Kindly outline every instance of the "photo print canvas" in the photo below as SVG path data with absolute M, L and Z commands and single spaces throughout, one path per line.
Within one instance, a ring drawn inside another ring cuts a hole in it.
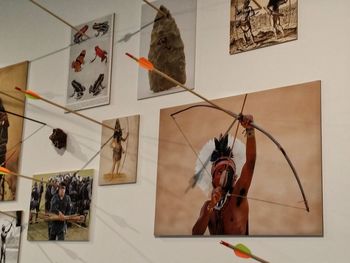
M 155 236 L 229 235 L 236 236 L 323 236 L 322 176 L 321 163 L 321 96 L 320 81 L 308 83 L 263 91 L 242 95 L 213 100 L 222 108 L 239 114 L 244 103 L 243 114 L 238 121 L 234 122 L 234 118 L 222 111 L 202 103 L 161 109 L 160 116 L 157 182 L 155 226 Z M 250 126 L 251 120 L 281 145 L 281 151 L 271 139 L 256 128 Z M 290 166 L 287 157 L 292 162 Z M 238 131 L 236 125 L 240 123 Z
M 133 115 L 135 116 L 122 117 L 103 121 L 103 123 L 115 129 L 114 131 L 105 127 L 102 128 L 102 132 L 101 145 L 102 149 L 100 155 L 99 185 L 109 185 L 131 183 L 135 183 L 137 178 L 138 143 L 139 133 L 139 129 L 140 115 Z
M 159 13 L 147 4 L 142 5 L 140 39 L 140 57 L 145 57 L 158 69 L 169 75 L 181 83 L 194 88 L 195 72 L 196 24 L 197 0 L 180 0 L 176 1 L 166 0 L 152 1 L 152 4 L 161 10 Z M 183 91 L 183 88 L 177 86 L 154 73 L 139 68 L 138 89 L 138 99 L 142 99 Z
M 298 0 L 231 0 L 230 33 L 230 53 L 231 55 L 251 50 L 283 43 L 297 39 L 298 27 Z
M 87 241 L 89 240 L 89 232 L 91 215 L 90 210 L 92 199 L 92 192 L 94 169 L 88 169 L 86 170 L 79 170 L 33 175 L 34 180 L 32 186 L 30 202 L 30 212 L 27 237 L 29 241 Z
M 22 89 L 26 89 L 27 82 L 28 62 L 25 62 L 0 69 L 0 165 L 17 174 L 19 165 L 22 143 L 23 118 L 25 107 L 25 98 L 23 94 L 14 90 L 14 87 L 21 87 Z M 0 201 L 11 201 L 16 199 L 17 180 L 17 176 L 6 174 L 0 174 Z M 39 129 L 43 127 L 42 125 L 38 124 L 37 128 Z
M 0 262 L 9 263 L 18 263 L 19 261 L 20 242 L 21 238 L 22 224 L 22 211 L 0 211 L 1 240 Z
M 112 14 L 77 26 L 78 32 L 72 30 L 71 35 L 71 43 L 69 65 L 69 73 L 66 97 L 66 107 L 73 110 L 77 110 L 109 104 L 110 100 L 111 71 L 112 61 L 113 42 L 114 32 L 114 14 Z

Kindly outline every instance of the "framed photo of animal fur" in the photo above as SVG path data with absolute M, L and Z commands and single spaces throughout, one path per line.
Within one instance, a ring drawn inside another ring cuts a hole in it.
M 24 62 L 0 69 L 0 165 L 16 173 L 17 173 L 21 154 L 23 125 L 23 118 L 18 116 L 24 116 L 25 104 L 25 98 L 23 94 L 13 91 L 16 86 L 26 89 L 27 84 L 28 62 Z M 0 201 L 11 201 L 16 199 L 17 180 L 17 176 L 0 174 Z
M 99 185 L 110 185 L 131 183 L 135 183 L 137 178 L 138 143 L 139 135 L 139 129 L 140 115 L 133 115 L 135 116 L 124 117 L 103 121 L 104 124 L 116 128 L 114 132 L 110 129 L 103 127 L 102 131 L 100 159 L 99 180 Z
M 33 175 L 34 181 L 33 180 L 30 202 L 30 212 L 28 226 L 28 232 L 27 237 L 29 241 L 89 241 L 90 220 L 91 216 L 90 212 L 91 208 L 94 169 L 87 169 L 85 170 L 79 170 Z
M 196 34 L 196 26 L 197 0 L 179 0 L 175 1 L 169 0 L 158 0 L 151 3 L 159 8 L 162 12 L 158 12 L 146 4 L 142 4 L 140 43 L 140 57 L 145 57 L 154 64 L 155 67 L 182 83 L 194 88 L 195 72 Z M 140 68 L 138 82 L 138 99 L 142 99 L 178 92 L 184 90 L 154 73 L 146 71 Z
M 230 53 L 231 55 L 247 51 L 291 41 L 297 39 L 298 27 L 298 0 L 231 0 L 230 33 Z
M 160 110 L 160 116 L 155 226 L 154 235 L 159 236 L 225 235 L 236 236 L 323 236 L 322 174 L 321 149 L 321 96 L 320 81 L 313 82 L 236 96 L 213 100 L 221 108 L 237 114 L 242 113 L 235 122 L 231 114 L 202 103 L 179 106 Z
M 72 30 L 71 35 L 71 43 L 69 63 L 69 72 L 66 99 L 66 106 L 73 110 L 79 110 L 109 104 L 110 100 L 111 72 L 114 31 L 114 14 L 112 14 L 77 26 L 78 32 Z
M 1 245 L 0 262 L 9 263 L 15 263 L 19 262 L 19 258 L 20 244 L 22 228 L 22 211 L 1 211 L 0 214 L 1 238 Z

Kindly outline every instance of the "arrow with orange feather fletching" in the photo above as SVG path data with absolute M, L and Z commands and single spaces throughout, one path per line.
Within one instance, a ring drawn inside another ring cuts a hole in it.
M 138 63 L 140 67 L 157 74 L 172 82 L 182 88 L 196 96 L 200 98 L 204 101 L 211 105 L 210 106 L 227 114 L 235 119 L 240 119 L 240 115 L 233 112 L 224 108 L 204 97 L 183 84 L 179 82 L 163 72 L 156 68 L 154 66 L 150 61 L 143 57 L 139 58 L 139 59 L 128 53 L 125 54 Z M 294 166 L 286 152 L 279 142 L 269 133 L 259 126 L 253 122 L 249 124 L 257 130 L 258 130 L 270 139 L 278 148 L 284 156 L 290 167 L 297 182 L 302 195 L 306 211 L 310 213 L 310 210 L 303 187 L 302 187 L 300 179 Z
M 246 259 L 251 258 L 262 263 L 269 263 L 269 262 L 251 253 L 250 249 L 246 246 L 242 244 L 233 245 L 228 243 L 224 241 L 220 241 L 220 244 L 232 249 L 237 257 L 244 258 Z
M 18 87 L 15 87 L 15 91 L 16 90 L 24 94 L 28 99 L 39 100 L 43 101 L 54 106 L 62 109 L 73 114 L 88 120 L 95 123 L 112 130 L 116 130 L 112 127 L 108 125 L 98 121 L 92 118 L 82 114 L 70 109 L 60 105 L 41 96 L 37 93 L 31 90 L 23 90 Z
M 27 176 L 18 174 L 13 172 L 8 169 L 4 167 L 0 167 L 0 174 L 9 175 L 13 175 L 19 177 L 20 177 L 34 181 L 41 182 L 42 182 L 42 180 L 36 179 L 32 177 Z

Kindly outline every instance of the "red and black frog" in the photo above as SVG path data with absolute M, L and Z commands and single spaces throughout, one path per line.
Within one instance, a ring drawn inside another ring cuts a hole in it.
M 90 61 L 90 63 L 94 62 L 97 57 L 101 58 L 101 62 L 104 62 L 104 60 L 106 64 L 107 62 L 107 55 L 108 53 L 104 50 L 99 47 L 100 46 L 95 46 L 95 57 L 94 59 Z
M 86 32 L 87 31 L 89 26 L 88 25 L 84 25 L 75 35 L 74 33 L 74 37 L 73 42 L 76 44 L 78 44 L 87 39 Z M 85 35 L 85 40 L 84 38 Z
M 96 81 L 95 81 L 93 85 L 91 85 L 89 89 L 89 93 L 93 93 L 93 96 L 97 96 L 102 90 L 103 89 L 106 87 L 102 85 L 104 78 L 104 74 L 100 74 Z
M 97 34 L 94 35 L 97 37 L 102 33 L 102 36 L 106 34 L 108 32 L 109 28 L 108 20 L 104 22 L 98 23 L 94 23 L 92 28 L 97 31 Z
M 84 59 L 86 54 L 86 50 L 82 50 L 78 57 L 77 57 L 75 61 L 72 62 L 72 68 L 73 68 L 75 72 L 80 72 L 82 69 L 82 64 L 86 63 L 84 61 Z

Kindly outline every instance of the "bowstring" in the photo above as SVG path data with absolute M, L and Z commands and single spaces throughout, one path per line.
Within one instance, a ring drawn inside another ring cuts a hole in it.
M 296 209 L 305 210 L 306 210 L 305 208 L 301 207 L 297 207 L 292 205 L 280 203 L 281 202 L 270 201 L 266 200 L 253 197 L 249 197 L 235 194 L 230 194 L 231 196 L 243 198 L 255 201 L 263 202 L 276 205 L 292 208 Z
M 180 126 L 176 120 L 174 116 L 171 116 L 175 123 L 175 124 L 184 138 L 188 145 L 191 149 L 193 152 L 197 157 L 202 166 L 202 168 L 211 178 L 211 172 L 210 174 L 206 167 L 206 166 L 203 162 L 199 157 L 199 155 L 190 141 L 183 131 L 180 127 Z M 185 190 L 187 192 L 189 188 Z M 194 180 L 196 180 L 195 177 Z M 195 182 L 196 184 L 196 181 Z

